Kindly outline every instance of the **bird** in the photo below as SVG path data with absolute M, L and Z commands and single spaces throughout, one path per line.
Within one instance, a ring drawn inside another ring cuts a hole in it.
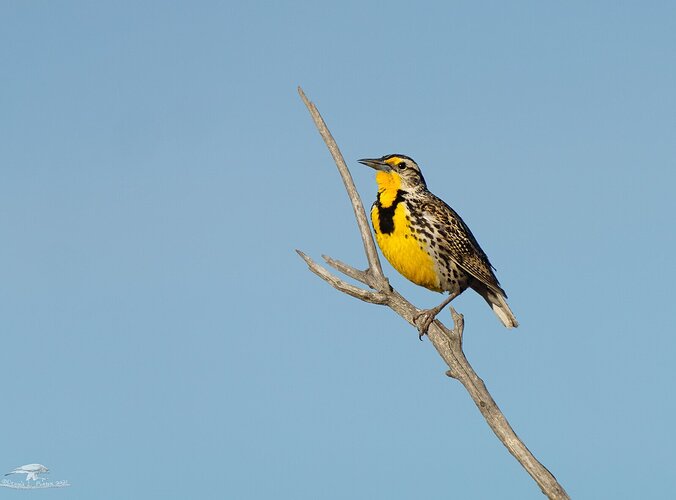
M 436 316 L 455 298 L 470 287 L 483 297 L 505 327 L 510 328 L 518 327 L 518 323 L 506 300 L 507 296 L 494 273 L 494 268 L 469 228 L 457 212 L 441 199 L 430 192 L 418 164 L 411 157 L 401 154 L 391 154 L 379 158 L 357 160 L 361 163 L 376 170 L 377 197 L 371 208 L 371 220 L 378 245 L 385 257 L 396 270 L 411 282 L 436 292 L 448 292 L 449 296 L 437 307 L 417 312 L 414 319 L 419 330 L 421 340 Z
M 5 474 L 5 476 L 13 474 L 27 474 L 26 481 L 31 481 L 29 480 L 38 481 L 38 474 L 48 473 L 49 469 L 43 465 L 39 464 L 28 464 L 16 468 L 10 472 Z

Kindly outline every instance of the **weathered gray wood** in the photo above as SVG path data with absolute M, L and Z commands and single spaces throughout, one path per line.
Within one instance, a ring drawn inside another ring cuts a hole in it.
M 313 272 L 340 291 L 367 302 L 388 306 L 414 327 L 414 332 L 418 333 L 415 318 L 418 309 L 392 288 L 384 275 L 362 203 L 341 153 L 318 110 L 299 86 L 298 91 L 309 111 L 337 166 L 351 201 L 363 243 L 369 266 L 368 270 L 362 271 L 327 256 L 322 256 L 329 265 L 346 275 L 370 287 L 370 291 L 347 283 L 316 263 L 301 251 L 296 250 Z M 427 332 L 430 341 L 449 368 L 445 374 L 459 381 L 465 388 L 490 427 L 507 449 L 519 462 L 539 486 L 544 494 L 551 499 L 569 499 L 568 495 L 549 470 L 539 462 L 516 434 L 490 394 L 481 378 L 477 375 L 466 358 L 462 348 L 462 337 L 464 329 L 464 317 L 450 307 L 455 328 L 449 329 L 438 320 L 434 321 Z

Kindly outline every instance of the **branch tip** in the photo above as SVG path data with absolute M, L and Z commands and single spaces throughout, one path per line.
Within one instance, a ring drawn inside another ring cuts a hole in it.
M 311 261 L 310 257 L 305 254 L 305 253 L 298 249 L 295 249 L 295 251 L 305 262 L 309 264 Z

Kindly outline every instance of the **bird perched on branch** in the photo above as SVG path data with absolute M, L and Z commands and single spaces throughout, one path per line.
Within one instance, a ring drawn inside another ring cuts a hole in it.
M 416 284 L 437 292 L 449 292 L 449 296 L 437 307 L 419 312 L 416 321 L 422 338 L 438 313 L 456 297 L 468 288 L 472 288 L 483 297 L 504 325 L 508 328 L 518 327 L 518 323 L 506 301 L 506 296 L 493 271 L 493 267 L 468 227 L 457 213 L 442 200 L 429 191 L 420 169 L 414 160 L 398 153 L 375 159 L 360 159 L 360 163 L 375 169 L 378 188 L 377 198 L 371 209 L 371 218 L 378 245 L 390 264 L 405 277 Z

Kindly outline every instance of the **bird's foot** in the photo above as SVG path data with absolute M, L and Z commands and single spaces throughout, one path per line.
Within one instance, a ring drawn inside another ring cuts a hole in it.
M 415 314 L 413 319 L 417 326 L 419 331 L 419 339 L 422 340 L 422 338 L 427 332 L 429 327 L 432 323 L 437 315 L 456 297 L 461 293 L 461 291 L 457 291 L 451 294 L 440 304 L 437 307 L 420 311 Z
M 437 308 L 428 309 L 420 311 L 414 315 L 414 322 L 415 322 L 419 332 L 419 340 L 422 341 L 422 337 L 427 334 L 429 328 L 436 316 L 440 313 L 443 308 L 435 307 Z

